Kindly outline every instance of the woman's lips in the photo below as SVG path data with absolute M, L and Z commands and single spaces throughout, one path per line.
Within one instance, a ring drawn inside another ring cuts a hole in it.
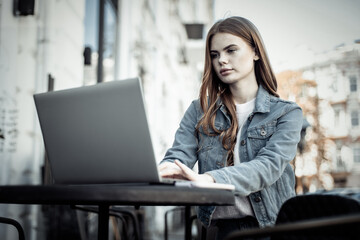
M 220 72 L 221 75 L 224 76 L 230 74 L 230 71 L 231 73 L 232 69 L 221 69 Z

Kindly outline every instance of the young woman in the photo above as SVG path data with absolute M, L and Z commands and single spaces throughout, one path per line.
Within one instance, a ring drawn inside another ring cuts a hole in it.
M 214 23 L 207 36 L 206 45 L 205 65 L 199 99 L 194 101 L 187 110 L 176 133 L 173 145 L 167 152 L 159 167 L 162 177 L 187 179 L 193 181 L 204 181 L 231 184 L 235 185 L 237 196 L 234 206 L 212 207 L 198 207 L 198 217 L 205 226 L 215 225 L 218 229 L 217 239 L 222 239 L 231 231 L 254 227 L 270 225 L 274 223 L 279 209 L 284 201 L 295 195 L 294 186 L 295 182 L 293 170 L 289 163 L 295 157 L 299 140 L 303 117 L 301 108 L 294 103 L 280 99 L 277 93 L 277 82 L 271 67 L 260 35 L 256 27 L 247 19 L 240 17 L 231 17 Z M 198 162 L 199 174 L 191 170 L 196 162 Z

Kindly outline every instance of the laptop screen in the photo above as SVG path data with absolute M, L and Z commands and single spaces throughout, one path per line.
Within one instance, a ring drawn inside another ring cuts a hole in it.
M 38 94 L 34 95 L 37 112 L 52 173 L 55 183 L 66 184 L 94 184 L 101 183 L 158 182 L 159 179 L 143 98 L 140 78 L 134 78 L 118 81 L 100 83 L 96 85 Z

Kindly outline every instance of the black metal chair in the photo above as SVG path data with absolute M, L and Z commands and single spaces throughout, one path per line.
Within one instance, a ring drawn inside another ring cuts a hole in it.
M 112 207 L 111 207 L 109 212 L 109 216 L 112 216 L 116 218 L 121 222 L 123 227 L 122 226 L 123 234 L 122 239 L 129 239 L 140 240 L 143 238 L 141 233 L 140 224 L 138 220 L 138 216 L 136 214 L 134 210 L 130 210 L 129 208 L 120 206 L 114 206 Z M 77 205 L 75 206 L 71 206 L 75 209 L 87 212 L 98 213 L 99 211 L 98 207 L 94 206 L 83 206 Z M 132 222 L 133 236 L 129 231 L 128 233 L 129 227 L 129 219 L 131 224 Z
M 14 226 L 17 230 L 18 232 L 19 240 L 25 240 L 25 236 L 24 231 L 20 223 L 13 219 L 2 217 L 0 217 L 0 223 L 2 223 Z
M 244 239 L 262 239 L 266 237 L 268 239 L 284 239 L 298 240 L 309 239 L 325 240 L 334 239 L 338 240 L 351 239 L 357 239 L 360 235 L 360 202 L 347 196 L 324 194 L 308 194 L 294 197 L 284 203 L 280 210 L 274 227 L 269 227 L 261 229 L 254 229 L 235 232 L 229 235 L 225 240 Z
M 180 213 L 184 218 L 189 217 L 189 220 L 190 226 L 187 226 L 191 228 L 192 224 L 193 226 L 194 221 L 198 221 L 196 213 L 190 214 L 190 216 L 186 216 L 185 211 L 185 207 L 175 207 L 165 212 L 164 225 L 164 239 L 167 240 L 169 239 L 169 226 L 168 222 L 169 214 L 180 211 L 182 213 Z M 200 224 L 196 224 L 198 225 L 198 235 L 197 239 L 206 240 L 207 236 L 207 228 L 206 228 Z

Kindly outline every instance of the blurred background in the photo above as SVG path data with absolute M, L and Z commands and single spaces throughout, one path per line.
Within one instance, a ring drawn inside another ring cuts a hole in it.
M 257 26 L 262 36 L 279 83 L 279 93 L 282 98 L 295 101 L 304 109 L 304 122 L 301 141 L 293 164 L 297 180 L 296 190 L 298 194 L 324 189 L 349 188 L 360 187 L 360 1 L 353 0 L 118 0 L 0 0 L 0 185 L 29 184 L 44 184 L 46 169 L 44 146 L 33 101 L 33 94 L 43 92 L 95 84 L 100 82 L 118 80 L 138 76 L 142 79 L 148 116 L 157 160 L 161 160 L 167 148 L 171 146 L 175 132 L 184 112 L 193 99 L 197 98 L 203 69 L 205 39 L 207 31 L 216 20 L 235 15 L 246 17 Z M 22 223 L 28 239 L 80 239 L 76 237 L 63 236 L 59 233 L 67 231 L 66 222 L 70 229 L 76 229 L 78 218 L 72 216 L 71 209 L 65 223 L 55 219 L 56 211 L 37 206 L 0 205 L 0 216 L 13 217 Z M 167 208 L 145 207 L 143 211 L 145 236 L 149 239 L 163 238 L 164 214 Z M 16 239 L 16 231 L 0 225 L 0 239 Z M 87 216 L 86 220 L 91 224 L 92 216 Z

